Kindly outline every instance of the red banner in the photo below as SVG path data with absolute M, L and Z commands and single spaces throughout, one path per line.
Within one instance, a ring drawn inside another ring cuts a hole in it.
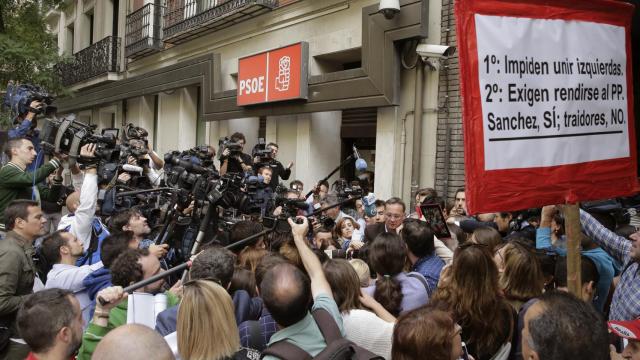
M 607 198 L 628 195 L 637 189 L 636 144 L 634 125 L 631 49 L 631 19 L 634 9 L 632 5 L 611 1 L 557 1 L 529 0 L 525 1 L 459 0 L 456 5 L 457 28 L 463 113 L 467 207 L 470 213 L 477 213 L 518 210 L 552 204 Z

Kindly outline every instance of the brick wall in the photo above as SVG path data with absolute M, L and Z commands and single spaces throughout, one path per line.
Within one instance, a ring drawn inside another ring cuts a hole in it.
M 438 117 L 436 164 L 436 189 L 440 195 L 446 194 L 448 199 L 452 199 L 456 189 L 464 186 L 464 161 L 461 107 L 459 87 L 459 65 L 457 54 L 442 62 L 439 80 L 439 92 L 438 96 L 440 109 Z M 453 8 L 454 0 L 442 0 L 442 11 L 441 44 L 446 45 L 457 46 L 456 27 Z

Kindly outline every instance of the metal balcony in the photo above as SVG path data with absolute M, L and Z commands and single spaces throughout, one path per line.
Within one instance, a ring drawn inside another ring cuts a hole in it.
M 63 85 L 68 86 L 99 76 L 118 72 L 120 64 L 120 38 L 109 36 L 74 54 L 72 62 L 66 63 L 57 64 L 57 69 L 61 75 Z
M 163 43 L 161 38 L 162 34 L 162 28 L 161 24 L 163 7 L 152 3 L 150 3 L 135 11 L 127 16 L 126 25 L 125 50 L 125 57 L 135 59 L 163 49 Z
M 164 41 L 173 44 L 179 44 L 200 36 L 237 24 L 270 11 L 278 6 L 278 0 L 166 0 L 167 7 L 164 16 L 164 27 L 163 31 Z

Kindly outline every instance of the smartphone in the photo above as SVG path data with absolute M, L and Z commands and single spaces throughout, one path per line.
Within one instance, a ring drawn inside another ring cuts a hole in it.
M 467 348 L 465 342 L 461 342 L 463 353 L 460 359 L 461 360 L 469 360 L 469 356 Z

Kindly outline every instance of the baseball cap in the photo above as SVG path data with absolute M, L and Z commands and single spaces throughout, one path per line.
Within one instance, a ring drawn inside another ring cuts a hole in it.
M 635 320 L 627 321 L 609 321 L 608 326 L 611 331 L 617 335 L 624 338 L 634 340 L 640 340 L 640 318 Z

